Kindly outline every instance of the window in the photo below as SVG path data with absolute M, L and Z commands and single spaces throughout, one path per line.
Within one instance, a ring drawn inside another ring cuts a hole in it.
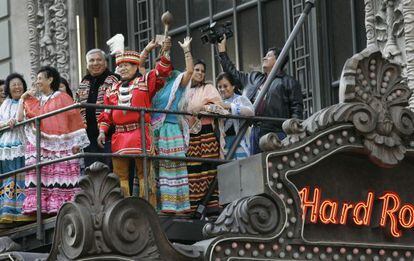
M 233 7 L 233 1 L 227 0 L 214 0 L 213 3 L 213 9 L 215 13 L 216 13 L 227 10 Z
M 166 3 L 166 10 L 170 11 L 172 13 L 173 17 L 173 22 L 171 28 L 172 29 L 182 26 L 186 25 L 186 17 L 185 0 L 167 0 Z M 162 17 L 160 17 L 156 19 L 160 19 Z
M 239 45 L 240 43 L 239 53 L 241 65 L 241 69 L 245 71 L 261 70 L 260 44 L 259 39 L 259 34 L 257 26 L 258 21 L 257 12 L 257 7 L 253 7 L 241 12 L 238 18 L 239 20 L 239 31 L 238 29 L 239 37 Z
M 190 16 L 190 22 L 194 22 L 200 19 L 206 18 L 209 17 L 209 1 L 205 0 L 189 0 L 190 4 L 190 11 L 191 9 Z

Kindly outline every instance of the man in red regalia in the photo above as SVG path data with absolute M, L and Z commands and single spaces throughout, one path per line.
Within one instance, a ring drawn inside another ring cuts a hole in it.
M 154 40 L 149 43 L 141 54 L 141 59 L 139 53 L 134 51 L 124 51 L 116 55 L 116 64 L 122 80 L 113 85 L 107 92 L 104 98 L 104 105 L 116 105 L 132 107 L 151 107 L 151 100 L 155 94 L 164 84 L 164 77 L 168 76 L 172 69 L 169 57 L 169 51 L 171 47 L 171 42 L 168 37 L 164 42 L 162 49 L 163 54 L 154 69 L 142 75 L 139 72 L 140 61 L 146 61 L 142 56 L 145 56 L 157 46 Z M 115 132 L 112 137 L 112 149 L 113 153 L 126 154 L 142 154 L 140 119 L 140 112 L 133 111 L 115 110 L 107 109 L 101 113 L 98 120 L 100 132 L 98 139 L 98 144 L 102 147 L 110 125 L 115 125 Z M 121 187 L 126 195 L 130 196 L 129 179 L 129 167 L 131 159 L 114 157 L 112 160 L 114 172 L 118 175 L 120 179 Z M 145 192 L 142 158 L 136 158 L 135 161 L 137 175 L 139 179 L 139 196 L 144 198 Z M 149 201 L 152 205 L 156 206 L 156 189 L 154 177 L 149 174 Z M 145 130 L 146 150 L 150 154 L 151 142 L 151 138 L 149 133 L 150 113 L 145 113 Z

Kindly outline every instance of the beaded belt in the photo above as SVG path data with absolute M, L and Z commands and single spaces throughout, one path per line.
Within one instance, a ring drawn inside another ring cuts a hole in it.
M 116 125 L 115 128 L 116 128 L 116 132 L 126 132 L 134 130 L 140 128 L 140 124 L 138 123 L 132 123 L 130 124 L 120 125 Z

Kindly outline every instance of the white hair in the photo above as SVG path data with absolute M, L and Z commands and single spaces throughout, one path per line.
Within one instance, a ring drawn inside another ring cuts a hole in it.
M 89 56 L 95 53 L 97 53 L 101 54 L 101 55 L 104 60 L 106 59 L 105 56 L 105 52 L 103 50 L 97 48 L 89 50 L 86 54 L 86 60 L 88 63 L 89 57 Z

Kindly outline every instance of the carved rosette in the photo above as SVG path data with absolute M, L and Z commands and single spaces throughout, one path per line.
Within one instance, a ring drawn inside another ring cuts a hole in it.
M 47 260 L 69 260 L 95 258 L 118 260 L 124 259 L 133 260 L 198 260 L 199 256 L 194 255 L 190 257 L 174 249 L 166 238 L 158 222 L 158 217 L 151 205 L 144 200 L 134 197 L 124 198 L 120 188 L 119 179 L 115 174 L 109 172 L 109 168 L 102 163 L 96 162 L 90 167 L 86 169 L 87 176 L 82 177 L 79 183 L 82 190 L 75 197 L 74 202 L 68 202 L 64 204 L 58 213 L 52 250 Z
M 388 61 L 383 59 L 380 52 L 374 52 L 367 49 L 366 51 L 353 57 L 346 62 L 341 80 L 340 100 L 346 103 L 358 103 L 362 104 L 367 108 L 366 112 L 351 115 L 354 125 L 361 133 L 364 137 L 364 143 L 365 147 L 373 158 L 386 165 L 395 165 L 404 158 L 407 144 L 402 140 L 410 138 L 408 137 L 414 133 L 414 114 L 406 108 L 411 92 L 407 85 L 406 79 L 401 77 L 401 67 Z M 368 127 L 365 130 L 361 125 Z M 355 116 L 360 118 L 356 121 Z
M 208 223 L 203 230 L 203 234 L 207 237 L 211 237 L 225 234 L 227 235 L 231 234 L 252 235 L 262 235 L 278 233 L 277 228 L 284 220 L 284 210 L 279 205 L 269 198 L 262 196 L 253 196 L 255 197 L 244 198 L 233 202 L 226 207 L 215 222 L 214 224 Z
M 28 8 L 28 16 L 30 55 L 32 72 L 31 75 L 32 79 L 35 79 L 36 73 L 40 66 L 50 65 L 56 68 L 60 72 L 62 77 L 69 78 L 70 62 L 68 48 L 69 50 L 68 12 L 66 0 L 42 0 L 38 1 L 32 0 L 28 0 L 27 6 Z

